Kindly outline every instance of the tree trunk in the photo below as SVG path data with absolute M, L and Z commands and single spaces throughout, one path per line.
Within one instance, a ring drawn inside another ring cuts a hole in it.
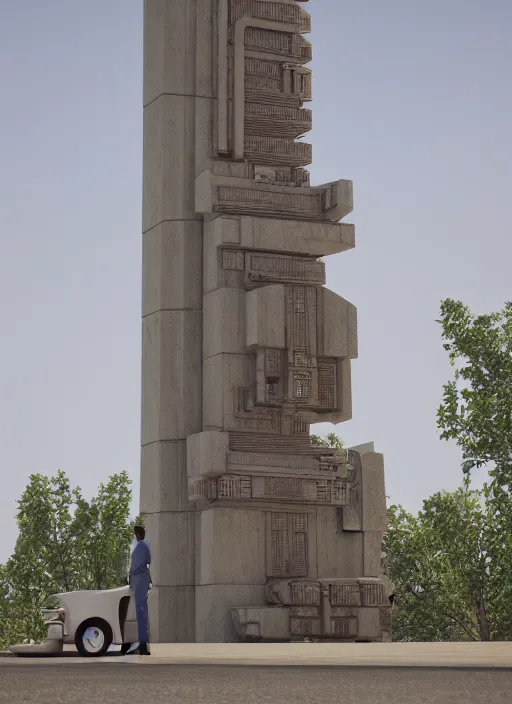
M 480 641 L 490 641 L 490 630 L 484 603 L 483 595 L 480 590 L 476 595 L 475 600 L 476 612 L 476 616 L 479 629 Z

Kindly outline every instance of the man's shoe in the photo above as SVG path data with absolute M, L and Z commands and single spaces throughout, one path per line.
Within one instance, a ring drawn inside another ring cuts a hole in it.
M 150 655 L 150 651 L 148 646 L 147 643 L 140 643 L 138 650 L 138 654 L 141 655 Z

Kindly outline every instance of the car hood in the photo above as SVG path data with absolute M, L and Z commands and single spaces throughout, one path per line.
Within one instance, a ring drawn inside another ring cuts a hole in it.
M 85 599 L 97 598 L 99 597 L 109 599 L 109 598 L 118 599 L 126 595 L 127 596 L 131 594 L 131 590 L 129 586 L 125 586 L 108 590 L 81 590 L 54 594 L 49 598 L 55 598 L 65 603 L 75 600 L 87 598 Z

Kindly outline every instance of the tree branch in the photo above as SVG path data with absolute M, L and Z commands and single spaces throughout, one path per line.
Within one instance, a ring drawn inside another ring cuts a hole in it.
M 443 610 L 438 609 L 439 613 L 458 624 L 471 639 L 473 641 L 478 641 L 474 636 L 462 622 L 454 616 Z M 407 591 L 421 601 L 422 599 L 408 584 L 406 587 Z

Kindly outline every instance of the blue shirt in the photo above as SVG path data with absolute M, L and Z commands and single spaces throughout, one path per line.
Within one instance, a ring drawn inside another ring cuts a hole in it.
M 138 541 L 132 552 L 130 566 L 130 575 L 138 575 L 147 572 L 151 563 L 151 554 L 149 546 L 145 539 L 140 541 Z

